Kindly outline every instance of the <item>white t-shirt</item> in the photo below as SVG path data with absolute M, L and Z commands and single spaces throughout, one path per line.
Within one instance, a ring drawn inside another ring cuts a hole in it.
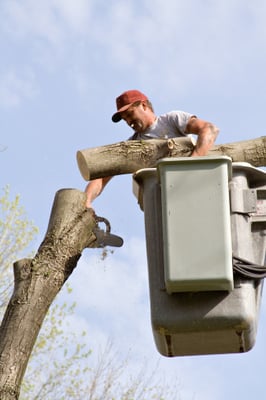
M 128 140 L 139 140 L 144 139 L 144 140 L 156 138 L 165 139 L 183 136 L 188 136 L 185 132 L 187 124 L 191 117 L 195 117 L 195 115 L 182 111 L 171 111 L 156 118 L 155 122 L 143 133 L 139 133 L 135 132 Z

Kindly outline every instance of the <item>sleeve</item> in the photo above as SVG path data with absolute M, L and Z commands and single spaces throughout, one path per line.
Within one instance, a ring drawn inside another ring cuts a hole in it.
M 178 129 L 178 130 L 182 135 L 186 135 L 186 129 L 188 121 L 193 117 L 196 118 L 196 115 L 183 111 L 172 111 L 168 113 L 167 114 L 169 119 L 169 123 L 173 125 L 174 127 Z

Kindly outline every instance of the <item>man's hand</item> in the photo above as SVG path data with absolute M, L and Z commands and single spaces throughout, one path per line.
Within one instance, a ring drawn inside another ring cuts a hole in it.
M 197 156 L 205 156 L 213 145 L 220 130 L 213 124 L 209 122 L 199 119 L 195 117 L 192 117 L 187 124 L 186 133 L 196 134 L 198 136 L 196 145 L 191 155 L 192 157 Z

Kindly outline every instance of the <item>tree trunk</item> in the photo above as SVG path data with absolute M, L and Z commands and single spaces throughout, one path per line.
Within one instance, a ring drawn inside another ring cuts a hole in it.
M 75 267 L 84 248 L 93 247 L 96 239 L 92 231 L 96 224 L 92 210 L 85 209 L 85 194 L 77 190 L 71 189 L 64 189 L 57 192 L 52 210 L 47 233 L 34 258 L 20 260 L 14 263 L 14 291 L 7 308 L 0 329 L 0 400 L 11 400 L 18 399 L 21 384 L 31 352 L 38 334 L 50 305 Z
M 194 142 L 188 137 L 164 140 L 159 139 L 128 141 L 122 142 L 105 146 L 81 150 L 77 152 L 77 160 L 80 171 L 84 179 L 88 181 L 97 178 L 122 174 L 132 173 L 142 168 L 154 167 L 159 159 L 166 157 L 186 157 L 190 156 L 194 148 Z M 255 139 L 220 145 L 216 145 L 209 151 L 209 155 L 226 155 L 232 158 L 232 161 L 238 161 L 247 162 L 257 167 L 266 165 L 266 137 L 262 137 Z

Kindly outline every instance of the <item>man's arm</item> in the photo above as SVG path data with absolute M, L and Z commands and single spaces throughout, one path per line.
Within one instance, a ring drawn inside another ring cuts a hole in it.
M 213 145 L 220 130 L 213 124 L 209 122 L 199 119 L 193 116 L 189 121 L 186 128 L 186 133 L 196 134 L 198 136 L 196 145 L 191 156 L 205 156 Z
M 90 181 L 86 187 L 85 192 L 87 196 L 86 205 L 87 208 L 92 208 L 92 206 L 91 204 L 96 197 L 100 195 L 106 185 L 110 180 L 113 177 L 103 177 L 105 178 L 100 178 Z

